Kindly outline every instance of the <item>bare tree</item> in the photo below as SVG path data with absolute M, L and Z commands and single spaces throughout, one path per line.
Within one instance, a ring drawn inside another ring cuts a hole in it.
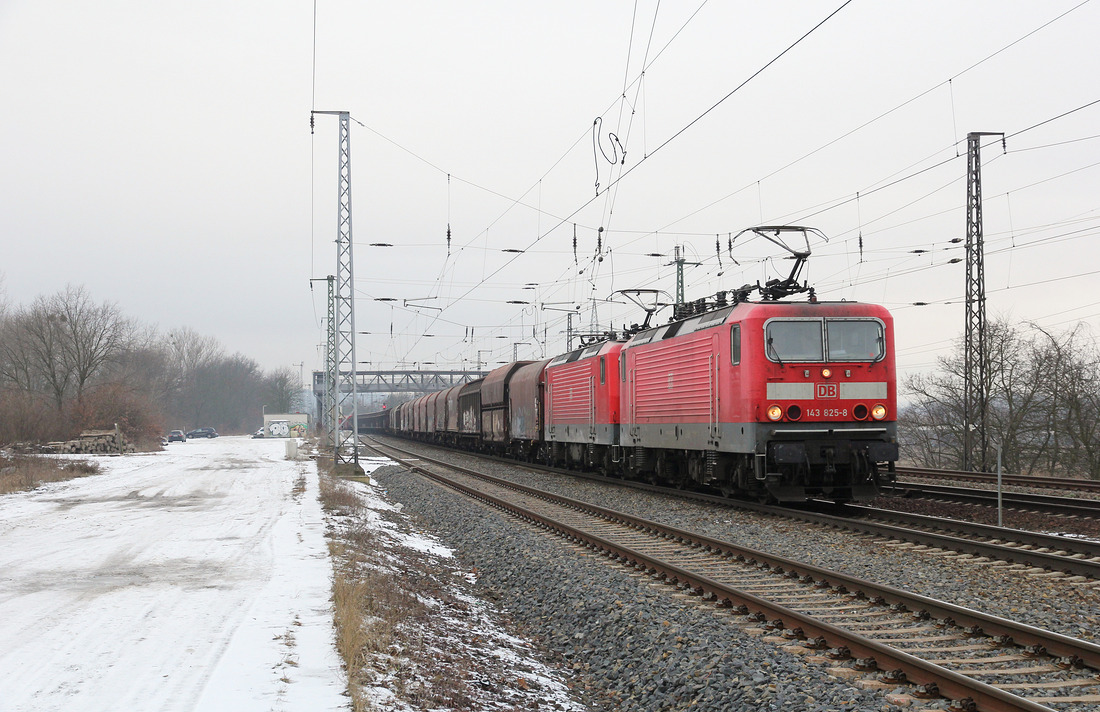
M 83 287 L 69 286 L 51 296 L 39 296 L 26 306 L 10 306 L 0 298 L 0 441 L 57 439 L 69 437 L 85 427 L 124 423 L 131 433 L 155 443 L 169 420 L 173 426 L 210 426 L 233 433 L 252 429 L 264 403 L 277 410 L 292 411 L 302 406 L 298 371 L 286 367 L 266 376 L 255 361 L 241 354 L 227 355 L 218 341 L 188 328 L 173 330 L 163 337 L 128 318 L 112 303 L 95 303 Z
M 169 413 L 189 424 L 193 425 L 204 418 L 210 400 L 215 399 L 217 395 L 204 380 L 203 376 L 218 359 L 222 358 L 223 351 L 216 339 L 202 335 L 189 328 L 171 330 L 163 341 L 170 373 L 168 390 L 169 394 L 167 408 Z
M 987 326 L 987 385 L 989 397 L 986 429 L 990 442 L 1001 446 L 1004 465 L 1010 472 L 1082 474 L 1100 478 L 1100 380 L 1095 345 L 1081 336 L 1081 327 L 1057 335 L 1032 324 L 1016 327 L 1001 319 Z M 913 375 L 903 384 L 911 396 L 911 405 L 899 416 L 899 429 L 906 458 L 924 466 L 958 468 L 963 464 L 964 418 L 962 342 L 958 344 L 955 355 L 941 359 L 936 373 Z M 987 462 L 994 460 L 991 451 L 986 453 Z
M 16 317 L 16 327 L 19 332 L 16 341 L 31 377 L 31 390 L 37 384 L 49 392 L 58 411 L 62 410 L 67 396 L 73 383 L 73 371 L 65 353 L 66 326 L 62 322 L 68 317 L 57 312 L 51 298 L 37 297 L 28 308 L 20 311 Z
M 89 382 L 101 374 L 110 363 L 133 345 L 136 329 L 132 321 L 124 316 L 114 303 L 95 304 L 83 286 L 68 286 L 49 301 L 63 333 L 61 343 L 63 358 L 71 372 L 77 401 L 82 401 Z
M 266 395 L 266 403 L 271 412 L 286 413 L 294 412 L 302 408 L 302 390 L 299 372 L 295 369 L 287 366 L 275 370 L 265 377 Z

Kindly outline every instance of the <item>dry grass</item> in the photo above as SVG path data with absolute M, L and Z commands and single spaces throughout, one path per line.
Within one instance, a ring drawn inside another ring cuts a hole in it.
M 374 532 L 365 525 L 353 522 L 329 532 L 329 546 L 334 564 L 333 599 L 337 649 L 344 662 L 348 680 L 348 689 L 354 712 L 365 712 L 372 707 L 363 692 L 363 685 L 376 684 L 380 678 L 389 679 L 391 688 L 407 701 L 436 706 L 445 699 L 451 709 L 463 709 L 462 669 L 448 670 L 443 677 L 455 678 L 434 680 L 431 686 L 417 685 L 408 687 L 402 667 L 423 668 L 423 658 L 439 656 L 414 632 L 430 614 L 430 610 L 413 592 L 436 587 L 425 582 L 423 574 L 412 568 L 390 570 L 379 565 L 379 555 L 384 548 Z M 320 491 L 323 508 L 334 513 L 357 513 L 365 506 L 355 491 L 337 478 L 322 473 Z
M 338 478 L 322 471 L 320 478 L 320 499 L 322 506 L 327 512 L 341 516 L 349 516 L 359 511 L 364 506 L 354 489 Z
M 527 660 L 533 660 L 523 647 L 505 643 L 487 627 L 484 609 L 469 602 L 470 592 L 463 587 L 465 570 L 452 562 L 396 544 L 385 530 L 366 525 L 367 514 L 389 520 L 389 525 L 398 531 L 416 531 L 416 523 L 380 508 L 371 512 L 348 481 L 321 474 L 321 496 L 327 510 L 355 512 L 351 517 L 330 517 L 328 535 L 334 570 L 333 595 L 337 648 L 345 663 L 351 707 L 356 712 L 372 710 L 380 688 L 394 696 L 385 706 L 410 710 L 452 710 L 459 712 L 487 709 L 545 710 L 547 698 L 538 691 L 541 687 L 525 679 L 532 668 L 498 652 L 504 647 Z
M 29 456 L 0 457 L 0 494 L 31 490 L 44 483 L 61 481 L 101 473 L 101 467 L 93 462 L 81 460 L 60 460 L 52 458 Z
M 306 466 L 304 462 L 298 462 L 298 474 L 291 492 L 292 496 L 297 500 L 305 493 L 307 487 L 306 472 Z

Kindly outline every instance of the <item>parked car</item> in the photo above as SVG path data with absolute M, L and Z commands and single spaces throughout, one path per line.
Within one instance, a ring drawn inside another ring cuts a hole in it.
M 185 434 L 187 438 L 214 438 L 218 437 L 218 433 L 212 427 L 204 427 L 189 431 Z
M 186 442 L 187 437 L 182 430 L 171 430 L 166 441 L 170 442 Z
M 254 432 L 251 437 L 254 439 L 259 438 L 265 438 L 265 433 L 264 428 L 261 428 Z

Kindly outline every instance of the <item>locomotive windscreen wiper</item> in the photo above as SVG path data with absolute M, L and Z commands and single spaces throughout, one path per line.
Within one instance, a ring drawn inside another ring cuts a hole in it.
M 778 363 L 783 367 L 786 367 L 778 353 L 773 344 L 773 337 L 769 336 L 766 341 L 766 344 L 771 353 L 775 358 Z

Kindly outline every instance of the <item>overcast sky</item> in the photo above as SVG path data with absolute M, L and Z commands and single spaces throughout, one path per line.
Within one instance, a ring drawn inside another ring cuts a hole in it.
M 154 2 L 0 0 L 0 272 L 8 301 L 19 305 L 73 283 L 161 330 L 187 326 L 271 368 L 303 362 L 306 371 L 321 367 L 325 286 L 308 281 L 336 272 L 337 119 L 321 115 L 311 135 L 309 110 L 348 110 L 352 117 L 353 231 L 361 367 L 470 365 L 556 354 L 565 348 L 565 309 L 579 306 L 578 329 L 588 331 L 594 298 L 600 330 L 643 318 L 614 291 L 638 286 L 675 292 L 674 245 L 686 250 L 688 300 L 787 273 L 775 246 L 735 234 L 757 224 L 806 224 L 823 231 L 804 275 L 824 298 L 880 302 L 895 312 L 901 373 L 930 369 L 963 329 L 964 252 L 966 185 L 966 133 L 1006 132 L 1007 154 L 996 137 L 986 137 L 982 156 L 988 313 L 1062 330 L 1084 321 L 1095 333 L 1100 313 L 1100 102 L 1097 2 L 877 1 L 827 2 L 571 2 L 158 1 Z M 613 164 L 613 145 L 609 132 L 626 148 L 625 162 Z M 602 151 L 592 145 L 598 116 Z

